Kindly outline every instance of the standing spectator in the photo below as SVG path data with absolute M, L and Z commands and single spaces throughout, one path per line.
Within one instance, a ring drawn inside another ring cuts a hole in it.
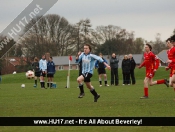
M 98 72 L 99 78 L 100 88 L 102 85 L 102 74 L 104 77 L 105 86 L 109 86 L 107 83 L 107 76 L 105 68 L 106 68 L 106 67 L 103 62 L 101 62 L 97 60 L 95 64 L 95 67 L 98 68 Z M 103 59 L 106 64 L 107 64 L 107 62 L 103 57 L 102 53 L 100 53 L 99 56 Z
M 152 47 L 150 44 L 146 44 L 145 47 L 144 59 L 143 63 L 139 66 L 137 67 L 140 68 L 144 66 L 146 67 L 146 75 L 144 81 L 144 96 L 139 98 L 142 99 L 147 99 L 148 97 L 148 85 L 153 86 L 151 85 L 161 84 L 165 84 L 168 88 L 168 83 L 167 79 L 163 79 L 155 81 L 153 81 L 153 76 L 154 78 L 155 73 L 157 70 L 159 66 L 159 62 L 160 64 L 159 60 L 155 54 L 154 55 L 152 51 L 151 53 Z
M 130 69 L 130 76 L 132 84 L 133 85 L 135 85 L 136 82 L 134 72 L 136 64 L 136 63 L 132 55 L 133 54 L 129 54 L 129 58 L 131 66 Z
M 83 81 L 84 81 L 87 87 L 93 95 L 94 97 L 94 102 L 98 102 L 97 101 L 100 96 L 99 93 L 98 95 L 91 83 L 90 77 L 91 78 L 93 74 L 95 60 L 99 60 L 99 61 L 104 63 L 109 70 L 110 68 L 110 66 L 104 62 L 104 60 L 100 57 L 93 54 L 91 54 L 91 46 L 89 44 L 85 44 L 84 47 L 84 52 L 80 55 L 78 61 L 77 60 L 78 64 L 81 60 L 82 62 L 82 73 L 77 79 L 78 84 L 79 82 L 79 86 L 80 88 L 83 87 L 83 83 L 82 85 Z M 79 93 L 82 94 L 84 93 Z
M 47 65 L 46 56 L 44 55 L 42 55 L 42 59 L 39 61 L 40 75 L 40 80 L 41 88 L 44 89 L 45 87 L 45 78 L 47 71 Z
M 112 53 L 112 56 L 110 60 L 111 72 L 111 85 L 114 85 L 114 81 L 115 82 L 115 86 L 118 86 L 119 82 L 118 73 L 118 65 L 119 61 L 116 57 L 116 54 L 114 53 Z
M 48 87 L 52 88 L 53 80 L 53 79 L 55 72 L 55 65 L 53 61 L 52 57 L 49 57 L 49 61 L 47 63 L 47 76 L 48 80 L 47 87 Z
M 33 79 L 35 79 L 35 83 L 33 87 L 37 87 L 37 80 L 40 76 L 40 72 L 38 58 L 36 57 L 35 56 L 34 61 L 32 64 L 32 67 L 35 74 L 35 78 Z
M 130 85 L 130 66 L 131 68 L 130 60 L 129 60 L 127 55 L 125 55 L 123 60 L 122 63 L 122 67 L 123 81 L 123 85 L 128 84 L 126 85 Z

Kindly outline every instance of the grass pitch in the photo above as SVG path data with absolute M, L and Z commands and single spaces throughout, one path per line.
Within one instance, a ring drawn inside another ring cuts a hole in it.
M 39 116 L 48 117 L 114 117 L 174 117 L 175 113 L 174 109 L 175 105 L 174 99 L 175 95 L 172 88 L 168 88 L 164 85 L 155 85 L 149 88 L 149 99 L 139 99 L 143 94 L 143 81 L 145 74 L 145 69 L 135 69 L 136 85 L 122 86 L 122 78 L 121 69 L 119 69 L 119 86 L 99 87 L 98 77 L 96 69 L 94 70 L 94 74 L 92 78 L 92 84 L 95 88 L 97 92 L 101 95 L 97 103 L 93 103 L 93 96 L 85 86 L 85 94 L 84 98 L 80 99 L 78 98 L 79 90 L 77 87 L 78 86 L 76 80 L 79 71 L 71 71 L 70 84 L 70 88 L 64 88 L 66 85 L 67 71 L 57 71 L 54 79 L 57 84 L 57 88 L 53 89 L 41 89 L 39 85 L 37 88 L 33 88 L 34 80 L 30 80 L 26 79 L 24 73 L 18 73 L 15 75 L 6 75 L 2 76 L 2 81 L 0 85 L 0 116 L 3 117 L 41 117 Z M 97 132 L 101 131 L 104 132 L 115 131 L 113 132 L 122 131 L 136 132 L 157 131 L 170 132 L 175 130 L 175 127 L 131 127 L 127 126 L 127 127 L 122 126 L 118 127 L 105 127 L 107 126 L 99 127 L 77 127 L 79 126 L 71 127 L 53 127 L 49 126 L 45 127 L 27 127 L 23 126 L 19 127 L 7 127 L 3 126 L 5 127 L 0 127 L 0 132 L 12 132 L 35 131 L 50 132 L 60 131 L 58 132 L 71 131 Z M 154 80 L 168 78 L 170 73 L 164 70 L 164 68 L 160 68 L 157 72 Z M 108 76 L 108 80 L 110 80 L 110 71 L 107 71 Z M 25 88 L 21 88 L 21 84 L 25 84 L 27 86 Z M 110 84 L 110 81 L 107 82 Z

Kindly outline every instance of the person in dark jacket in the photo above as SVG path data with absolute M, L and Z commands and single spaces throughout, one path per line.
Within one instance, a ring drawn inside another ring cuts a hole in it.
M 33 87 L 37 87 L 37 81 L 40 76 L 40 72 L 38 58 L 36 57 L 35 56 L 34 61 L 32 64 L 32 68 L 35 74 L 35 78 L 33 79 L 35 79 L 35 83 Z
M 53 80 L 53 79 L 55 72 L 55 65 L 52 59 L 52 57 L 49 57 L 49 61 L 47 63 L 47 76 L 48 80 L 47 87 L 51 86 L 49 87 L 52 88 Z
M 119 82 L 118 73 L 118 65 L 119 61 L 116 57 L 116 54 L 114 53 L 112 53 L 112 56 L 110 60 L 111 72 L 111 85 L 114 85 L 114 81 L 115 82 L 115 86 L 118 86 Z
M 132 84 L 133 85 L 135 85 L 136 82 L 134 72 L 136 65 L 136 63 L 132 55 L 133 54 L 129 54 L 128 56 L 130 61 L 131 66 L 130 69 L 130 76 Z
M 128 84 L 126 85 L 130 85 L 130 66 L 131 68 L 130 60 L 129 60 L 127 55 L 125 55 L 123 60 L 122 63 L 122 67 L 123 81 L 123 85 Z
M 106 69 L 105 71 L 106 66 L 104 65 L 105 64 L 97 60 L 95 64 L 95 68 L 98 68 L 98 72 L 99 78 L 100 88 L 102 85 L 102 74 L 104 77 L 105 86 L 109 86 L 107 83 L 107 78 Z M 107 62 L 103 57 L 103 55 L 101 52 L 99 55 L 104 61 L 104 62 L 108 63 Z

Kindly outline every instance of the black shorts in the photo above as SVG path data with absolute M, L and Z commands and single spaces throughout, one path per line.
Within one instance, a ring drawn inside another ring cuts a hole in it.
M 40 72 L 35 72 L 35 76 L 38 77 L 40 77 Z
M 41 71 L 40 76 L 46 77 L 46 72 L 45 71 Z
M 98 74 L 106 74 L 106 72 L 105 68 L 98 68 Z
M 90 82 L 91 80 L 89 79 L 93 76 L 92 75 L 91 73 L 84 73 L 86 74 L 82 74 L 84 78 L 84 82 Z
M 54 74 L 47 74 L 47 77 L 54 77 Z

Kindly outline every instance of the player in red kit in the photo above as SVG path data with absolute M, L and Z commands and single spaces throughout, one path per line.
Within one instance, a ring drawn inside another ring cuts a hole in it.
M 165 66 L 166 70 L 169 70 L 170 68 L 170 72 L 169 85 L 174 88 L 174 92 L 175 90 L 175 48 L 173 44 L 175 41 L 175 34 L 173 39 L 173 36 L 170 38 L 166 40 L 167 44 L 167 48 L 168 46 L 169 50 L 167 50 L 168 61 L 167 59 L 168 66 L 166 68 Z
M 151 85 L 160 84 L 165 84 L 168 88 L 169 84 L 168 86 L 168 81 L 166 79 L 156 80 L 158 81 L 153 81 L 153 76 L 154 78 L 155 73 L 159 66 L 159 62 L 160 64 L 159 60 L 155 54 L 151 52 L 152 48 L 153 47 L 149 44 L 146 44 L 145 49 L 144 58 L 144 62 L 137 68 L 140 68 L 144 66 L 146 67 L 146 76 L 144 80 L 144 96 L 140 98 L 143 99 L 147 99 L 148 97 L 148 85 L 153 86 Z

